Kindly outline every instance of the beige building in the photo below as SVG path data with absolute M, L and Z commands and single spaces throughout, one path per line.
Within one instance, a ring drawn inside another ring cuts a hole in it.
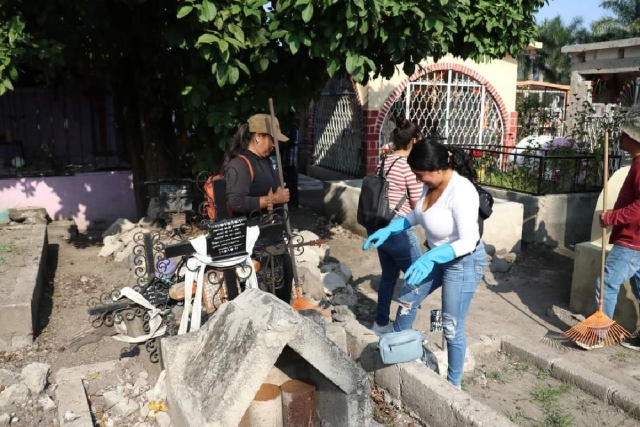
M 379 160 L 381 147 L 388 142 L 389 135 L 394 127 L 393 116 L 403 115 L 419 124 L 424 134 L 444 140 L 448 143 L 468 146 L 515 145 L 517 131 L 516 90 L 518 65 L 516 59 L 509 57 L 484 63 L 447 56 L 436 62 L 430 59 L 423 61 L 412 76 L 406 76 L 399 65 L 395 75 L 389 79 L 379 78 L 370 80 L 366 86 L 355 84 L 347 77 L 332 79 L 323 90 L 320 100 L 314 105 L 311 131 L 308 136 L 314 147 L 309 173 L 322 179 L 357 177 L 373 172 Z M 527 50 L 540 48 L 541 44 L 533 44 Z

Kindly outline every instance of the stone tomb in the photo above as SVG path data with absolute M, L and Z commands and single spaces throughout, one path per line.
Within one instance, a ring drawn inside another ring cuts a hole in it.
M 570 301 L 570 308 L 572 312 L 579 313 L 585 316 L 589 316 L 595 312 L 595 286 L 596 278 L 600 276 L 601 260 L 602 234 L 599 219 L 602 209 L 603 195 L 601 191 L 593 216 L 591 232 L 591 241 L 580 243 L 576 245 Z M 636 300 L 631 290 L 628 280 L 620 291 L 613 319 L 632 333 L 637 327 L 640 316 Z M 607 209 L 612 210 L 624 181 L 631 167 L 626 166 L 613 173 L 607 184 L 608 191 Z M 607 255 L 613 245 L 607 244 Z M 610 227 L 606 236 L 610 236 L 611 231 Z
M 290 306 L 268 293 L 253 289 L 244 292 L 237 298 L 223 305 L 199 331 L 162 340 L 162 354 L 167 376 L 167 396 L 173 427 L 237 427 L 263 383 L 273 383 L 279 386 L 292 378 L 316 386 L 316 408 L 319 420 L 328 421 L 333 427 L 368 427 L 371 421 L 370 386 L 368 377 L 362 368 L 354 362 L 333 342 L 325 336 L 322 327 L 299 314 Z

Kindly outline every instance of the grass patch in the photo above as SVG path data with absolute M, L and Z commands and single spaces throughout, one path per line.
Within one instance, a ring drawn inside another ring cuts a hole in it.
M 522 362 L 518 362 L 513 365 L 513 369 L 517 372 L 521 372 L 520 373 L 528 371 L 530 367 L 527 363 Z
M 536 420 L 528 416 L 524 413 L 520 411 L 519 411 L 514 414 L 512 414 L 506 410 L 505 415 L 512 423 L 517 424 L 521 422 L 535 422 Z
M 13 252 L 14 248 L 13 245 L 7 244 L 9 245 L 0 245 L 0 252 Z
M 534 400 L 544 405 L 548 405 L 556 402 L 557 398 L 563 394 L 571 388 L 571 386 L 565 384 L 558 387 L 542 387 L 534 389 L 531 393 Z
M 623 363 L 627 361 L 631 356 L 629 353 L 625 352 L 618 352 L 608 357 L 609 361 L 616 363 Z
M 567 413 L 560 410 L 554 410 L 548 414 L 544 420 L 540 423 L 540 427 L 572 427 L 572 417 Z
M 504 376 L 502 372 L 498 371 L 488 371 L 484 373 L 486 378 L 489 380 L 493 380 L 499 382 L 504 382 Z
M 550 372 L 548 371 L 540 370 L 537 375 L 537 379 L 540 380 L 545 380 L 550 376 Z

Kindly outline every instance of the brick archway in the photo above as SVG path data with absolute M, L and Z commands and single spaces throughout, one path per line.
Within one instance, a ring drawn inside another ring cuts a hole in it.
M 484 85 L 495 101 L 499 109 L 505 129 L 505 145 L 510 145 L 515 137 L 515 132 L 511 132 L 513 128 L 512 115 L 511 117 L 501 97 L 495 88 L 486 78 L 476 71 L 462 64 L 446 63 L 435 63 L 420 69 L 411 76 L 398 85 L 387 98 L 377 115 L 374 130 L 375 135 L 380 135 L 382 127 L 389 111 L 397 99 L 405 90 L 408 84 L 431 72 L 438 71 L 446 71 L 453 70 L 464 74 L 474 79 L 479 83 Z M 517 122 L 517 115 L 515 119 Z

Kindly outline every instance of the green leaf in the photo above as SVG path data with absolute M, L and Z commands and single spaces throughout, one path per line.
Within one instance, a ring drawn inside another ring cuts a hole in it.
M 440 4 L 443 6 L 446 6 L 449 2 L 449 0 L 440 0 Z
M 202 2 L 202 6 L 200 10 L 201 12 L 201 17 L 204 22 L 208 22 L 212 21 L 215 17 L 217 12 L 216 6 L 209 0 L 203 0 Z
M 216 35 L 208 33 L 206 33 L 201 35 L 198 39 L 196 43 L 196 45 L 205 44 L 210 44 L 214 42 L 219 40 L 219 39 Z
M 306 8 L 302 11 L 302 18 L 305 23 L 308 23 L 311 19 L 313 15 L 313 7 L 312 3 L 309 3 Z
M 193 87 L 191 86 L 187 86 L 183 88 L 181 94 L 184 95 L 182 96 L 187 95 L 192 91 Z
M 340 66 L 340 62 L 337 59 L 333 58 L 331 59 L 330 59 L 328 64 L 327 71 L 330 77 L 333 77 Z
M 268 67 L 269 63 L 269 59 L 267 58 L 260 58 L 260 59 L 257 64 L 258 66 L 258 70 L 261 72 L 265 71 Z
M 245 36 L 243 31 L 239 26 L 234 24 L 230 24 L 228 28 L 229 28 L 229 30 L 240 43 L 244 44 L 245 42 Z
M 12 80 L 6 79 L 4 81 L 4 86 L 9 90 L 14 90 L 14 87 L 11 81 Z
M 359 8 L 361 9 L 365 9 L 364 1 L 362 0 L 354 0 L 354 4 Z
M 436 31 L 436 34 L 441 34 L 443 30 L 444 26 L 442 21 L 436 21 L 434 26 Z
M 271 39 L 276 40 L 274 39 L 279 39 L 285 36 L 285 35 L 289 33 L 285 30 L 278 30 L 271 33 Z
M 221 63 L 218 67 L 216 74 L 216 80 L 219 86 L 222 87 L 225 85 L 228 79 L 228 68 L 227 64 L 223 63 Z
M 239 69 L 233 66 L 229 66 L 228 69 L 228 80 L 230 84 L 236 84 L 239 78 Z
M 193 10 L 193 6 L 189 5 L 184 5 L 186 6 L 183 6 L 179 9 L 177 14 L 177 18 L 180 19 L 186 16 Z
M 250 71 L 248 67 L 243 63 L 239 61 L 236 61 L 235 63 L 236 67 L 237 67 L 245 73 L 245 74 L 250 75 Z
M 348 55 L 346 61 L 346 69 L 349 74 L 352 74 L 354 70 L 357 65 L 357 59 L 355 55 Z
M 293 38 L 288 43 L 291 53 L 294 55 L 298 52 L 300 45 L 300 41 L 296 38 L 291 37 Z

